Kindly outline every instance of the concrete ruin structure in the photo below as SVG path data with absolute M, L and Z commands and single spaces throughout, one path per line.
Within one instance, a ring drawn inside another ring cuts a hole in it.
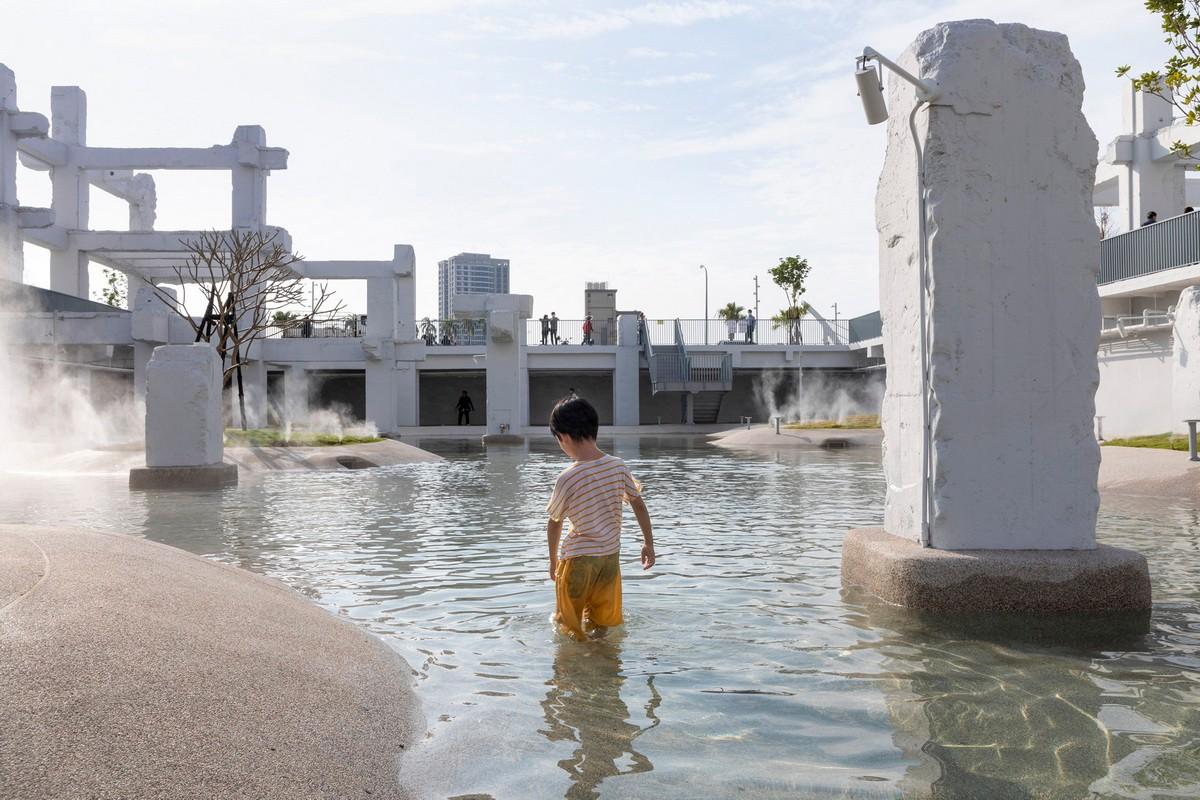
M 514 295 L 473 295 L 454 298 L 455 320 L 417 320 L 415 290 L 416 256 L 411 245 L 395 244 L 389 257 L 369 261 L 304 259 L 292 268 L 306 280 L 366 283 L 367 312 L 321 325 L 282 326 L 254 344 L 243 372 L 249 426 L 284 425 L 303 418 L 309 408 L 335 406 L 385 432 L 455 423 L 454 402 L 468 388 L 491 435 L 545 426 L 552 403 L 573 389 L 595 402 L 603 425 L 738 422 L 747 415 L 765 423 L 771 403 L 763 401 L 763 385 L 781 396 L 798 383 L 799 367 L 823 374 L 851 394 L 866 389 L 882 359 L 877 313 L 853 320 L 827 320 L 816 313 L 802 323 L 802 342 L 793 341 L 784 328 L 762 321 L 752 343 L 727 340 L 722 321 L 647 319 L 642 323 L 637 312 L 625 313 L 618 337 L 607 336 L 590 347 L 581 343 L 580 320 L 560 321 L 560 345 L 541 346 L 531 298 Z M 49 116 L 18 108 L 14 73 L 0 68 L 0 303 L 6 321 L 3 347 L 30 359 L 53 360 L 57 367 L 124 375 L 131 394 L 144 399 L 147 369 L 156 346 L 192 343 L 195 332 L 157 297 L 179 279 L 175 271 L 190 255 L 181 242 L 197 241 L 206 231 L 155 229 L 157 196 L 151 170 L 200 170 L 228 172 L 231 180 L 229 232 L 263 231 L 291 249 L 291 234 L 266 216 L 269 174 L 288 167 L 288 151 L 270 144 L 261 126 L 237 126 L 228 142 L 206 147 L 94 147 L 87 142 L 87 99 L 80 87 L 53 87 Z M 92 263 L 115 269 L 129 278 L 128 311 L 89 301 L 88 273 Z M 129 205 L 129 230 L 93 230 L 87 210 L 93 189 L 113 195 Z M 51 208 L 26 208 L 17 203 L 17 164 L 46 175 L 52 186 Z M 33 245 L 50 251 L 50 292 L 23 285 L 23 247 Z
M 940 95 L 916 117 L 917 144 L 926 157 L 919 182 L 908 120 L 917 98 L 908 82 L 892 81 L 887 154 L 877 193 L 883 331 L 889 369 L 882 411 L 886 484 L 884 529 L 851 532 L 843 554 L 844 578 L 904 606 L 971 609 L 1073 611 L 1149 608 L 1150 595 L 1145 561 L 1136 553 L 1096 545 L 1098 445 L 1093 430 L 1100 315 L 1096 286 L 1098 244 L 1091 204 L 1097 143 L 1082 113 L 1083 76 L 1065 36 L 1018 25 L 977 20 L 941 24 L 921 34 L 900 60 L 903 67 L 940 87 Z M 923 470 L 921 292 L 927 293 L 930 403 L 928 479 Z M 928 283 L 922 287 L 918 274 L 917 183 L 925 191 L 929 248 Z M 921 527 L 927 497 L 928 528 Z
M 145 440 L 146 467 L 131 469 L 130 487 L 136 489 L 167 488 L 216 488 L 237 483 L 237 465 L 223 462 L 224 448 L 224 416 L 222 396 L 223 369 L 215 349 L 204 342 L 187 345 L 164 345 L 155 349 L 147 367 L 146 389 Z

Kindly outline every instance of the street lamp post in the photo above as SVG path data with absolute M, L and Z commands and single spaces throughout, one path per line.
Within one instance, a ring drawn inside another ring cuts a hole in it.
M 700 269 L 704 271 L 705 275 L 705 286 L 704 319 L 704 327 L 705 345 L 709 345 L 709 337 L 707 324 L 708 322 L 708 272 L 705 265 L 700 265 Z

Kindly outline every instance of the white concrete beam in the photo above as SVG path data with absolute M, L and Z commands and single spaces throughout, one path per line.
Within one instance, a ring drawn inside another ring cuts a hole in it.
M 208 148 L 104 148 L 88 147 L 78 149 L 75 155 L 78 166 L 83 169 L 94 170 L 228 170 L 243 164 L 250 156 L 244 148 L 238 145 L 215 145 Z M 258 148 L 253 160 L 257 169 L 287 169 L 288 150 L 281 148 Z
M 39 171 L 46 171 L 52 167 L 65 165 L 68 160 L 68 151 L 67 146 L 60 142 L 47 138 L 26 138 L 18 141 L 17 146 L 20 156 L 21 163 L 28 168 Z
M 51 227 L 54 223 L 55 215 L 52 209 L 33 207 L 17 207 L 18 226 L 24 229 L 42 229 Z

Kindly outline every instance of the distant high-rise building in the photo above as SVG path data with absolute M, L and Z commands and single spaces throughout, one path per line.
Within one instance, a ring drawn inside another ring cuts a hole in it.
M 439 262 L 439 317 L 444 320 L 454 319 L 453 299 L 455 294 L 470 294 L 509 293 L 509 260 L 493 258 L 488 254 L 462 253 Z

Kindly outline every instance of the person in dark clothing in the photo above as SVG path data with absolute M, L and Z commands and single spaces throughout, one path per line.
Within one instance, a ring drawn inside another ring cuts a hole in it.
M 1149 211 L 1146 218 L 1142 223 L 1142 227 L 1148 226 L 1157 223 L 1157 213 L 1154 211 Z
M 752 311 L 748 311 L 747 314 L 745 332 L 745 342 L 749 344 L 754 342 L 754 338 L 756 323 L 757 321 Z
M 467 390 L 463 390 L 456 406 L 458 413 L 458 425 L 470 425 L 470 412 L 474 410 L 474 406 L 472 401 L 468 394 Z
M 550 321 L 549 316 L 544 314 L 540 321 L 541 323 L 541 345 L 547 345 L 550 334 Z
M 552 310 L 549 321 L 549 326 L 550 340 L 552 344 L 557 345 L 559 344 L 558 328 L 558 318 Z

